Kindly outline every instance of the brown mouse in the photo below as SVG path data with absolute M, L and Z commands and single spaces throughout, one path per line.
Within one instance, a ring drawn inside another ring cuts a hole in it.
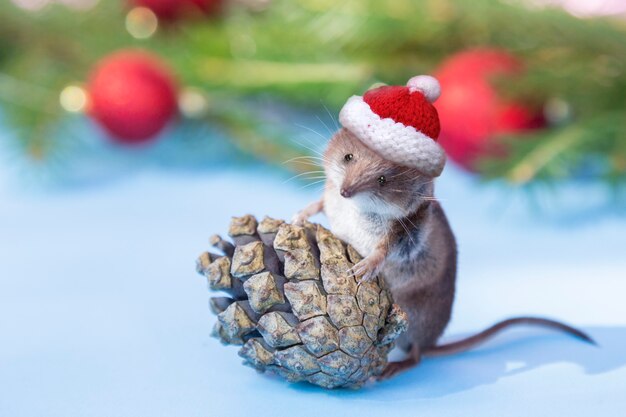
M 373 117 L 369 114 L 353 117 L 354 107 L 346 109 L 354 99 L 359 106 L 358 111 L 382 112 L 375 102 L 382 99 L 376 95 L 368 101 L 367 93 L 363 98 L 354 95 L 339 115 L 343 126 L 332 138 L 322 157 L 326 180 L 323 198 L 311 204 L 294 217 L 294 223 L 300 223 L 322 210 L 326 214 L 333 232 L 360 252 L 364 259 L 352 268 L 358 279 L 367 280 L 381 273 L 390 288 L 395 301 L 409 315 L 409 329 L 396 344 L 410 355 L 404 361 L 389 363 L 380 378 L 388 378 L 419 363 L 422 356 L 448 354 L 466 350 L 484 341 L 502 329 L 519 324 L 533 324 L 561 330 L 593 344 L 592 339 L 581 331 L 561 323 L 544 318 L 522 317 L 505 320 L 475 335 L 454 343 L 436 345 L 449 321 L 454 300 L 457 269 L 457 248 L 455 238 L 441 205 L 434 197 L 434 179 L 442 171 L 445 158 L 431 142 L 415 147 L 413 142 L 397 142 L 407 124 L 398 122 L 392 125 L 381 116 Z M 405 89 L 376 92 L 386 103 L 393 102 L 410 107 L 408 111 L 420 112 L 439 96 L 438 83 L 433 87 L 432 77 L 413 77 Z M 432 140 L 432 132 L 438 133 L 438 129 L 431 130 L 431 136 L 421 137 L 422 131 L 411 125 L 404 138 L 408 141 Z M 393 145 L 407 143 L 408 156 L 387 151 L 391 140 Z M 427 88 L 410 88 L 415 78 L 427 79 Z M 424 122 L 418 115 L 416 126 L 432 122 L 432 117 Z M 384 137 L 388 126 L 393 134 Z M 431 159 L 424 165 L 424 153 Z M 410 99 L 402 102 L 401 98 L 406 96 Z M 410 97 L 418 94 L 417 101 Z

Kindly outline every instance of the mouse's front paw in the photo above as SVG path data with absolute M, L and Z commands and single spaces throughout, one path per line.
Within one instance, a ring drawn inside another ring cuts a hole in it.
M 353 266 L 350 270 L 355 276 L 358 282 L 365 282 L 373 280 L 378 274 L 382 268 L 382 266 L 384 259 L 382 256 L 370 255 L 359 262 Z
M 293 216 L 291 220 L 291 224 L 298 226 L 303 226 L 306 221 L 308 220 L 308 216 L 304 213 L 302 212 L 298 212 Z

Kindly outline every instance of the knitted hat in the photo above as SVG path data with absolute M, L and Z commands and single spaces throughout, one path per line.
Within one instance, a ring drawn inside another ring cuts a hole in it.
M 411 78 L 405 86 L 384 86 L 367 91 L 363 96 L 352 96 L 343 107 L 339 116 L 340 123 L 355 135 L 365 144 L 384 158 L 402 165 L 415 168 L 432 177 L 441 175 L 446 159 L 445 152 L 436 141 L 439 135 L 440 129 L 438 113 L 432 104 L 441 94 L 439 82 L 431 76 L 422 75 Z

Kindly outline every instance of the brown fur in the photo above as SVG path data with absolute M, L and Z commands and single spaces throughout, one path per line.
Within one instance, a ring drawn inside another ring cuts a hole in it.
M 409 218 L 413 224 L 430 229 L 423 249 L 402 261 L 401 255 L 396 261 L 388 262 L 383 269 L 383 273 L 391 288 L 395 300 L 409 316 L 409 328 L 398 344 L 408 351 L 413 343 L 423 349 L 434 346 L 450 320 L 455 291 L 457 257 L 456 242 L 443 211 L 438 202 L 429 202 Z M 402 228 L 396 226 L 393 235 L 401 236 Z

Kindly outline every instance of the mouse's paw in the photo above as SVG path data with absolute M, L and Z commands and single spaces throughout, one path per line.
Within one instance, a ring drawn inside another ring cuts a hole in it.
M 392 378 L 392 377 L 405 370 L 409 368 L 402 363 L 404 362 L 389 362 L 382 372 L 376 379 L 377 381 L 381 381 Z
M 306 213 L 302 211 L 300 211 L 293 216 L 291 220 L 291 224 L 298 226 L 303 226 L 304 224 L 308 219 L 308 217 Z
M 407 358 L 403 360 L 395 362 L 388 362 L 380 375 L 376 379 L 380 381 L 388 379 L 398 374 L 414 367 L 418 365 L 421 361 L 421 352 L 419 347 L 414 344 L 411 349 Z
M 363 282 L 372 281 L 378 274 L 382 268 L 384 257 L 373 254 L 358 262 L 348 271 L 354 274 L 358 282 Z

